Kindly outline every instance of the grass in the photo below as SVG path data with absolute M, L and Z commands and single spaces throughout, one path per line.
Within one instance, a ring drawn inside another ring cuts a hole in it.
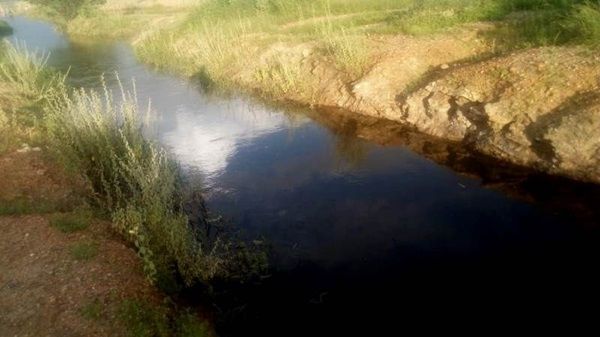
M 101 91 L 72 90 L 65 83 L 66 75 L 57 74 L 46 67 L 47 56 L 29 52 L 24 48 L 2 43 L 0 51 L 0 110 L 2 118 L 0 126 L 10 129 L 25 127 L 36 130 L 53 160 L 67 166 L 88 182 L 89 201 L 96 211 L 112 218 L 115 230 L 135 245 L 150 279 L 163 288 L 171 282 L 177 286 L 201 284 L 208 286 L 213 279 L 238 281 L 256 276 L 256 270 L 264 270 L 266 258 L 230 236 L 222 235 L 223 230 L 204 226 L 193 227 L 183 210 L 185 201 L 178 167 L 148 133 L 149 111 L 141 108 L 134 91 L 128 91 L 121 87 L 116 96 L 106 87 Z M 124 303 L 120 316 L 128 325 L 132 336 L 206 336 L 211 329 L 187 310 L 161 309 L 137 302 Z M 72 233 L 89 227 L 92 211 L 78 210 L 70 213 L 53 214 L 50 218 L 52 225 L 66 233 Z M 41 212 L 46 205 L 23 199 L 8 203 L 0 202 L 0 214 L 32 212 Z M 93 242 L 81 242 L 70 247 L 70 254 L 75 260 L 86 261 L 92 259 L 98 254 L 98 245 Z M 103 310 L 98 303 L 90 303 L 82 308 L 82 316 L 97 320 Z M 56 212 L 57 208 L 51 204 L 46 212 Z
M 131 299 L 123 302 L 120 307 L 118 313 L 118 319 L 126 325 L 130 337 L 202 337 L 211 336 L 209 327 L 197 317 L 187 310 L 175 311 L 164 306 L 160 306 L 141 300 Z
M 14 215 L 37 214 L 45 214 L 54 212 L 61 207 L 54 203 L 44 200 L 31 200 L 27 198 L 19 198 L 12 200 L 0 200 L 0 215 Z
M 20 125 L 29 125 L 41 133 L 49 154 L 75 174 L 82 176 L 89 186 L 91 205 L 113 220 L 114 229 L 135 246 L 144 263 L 144 269 L 150 279 L 160 286 L 171 289 L 181 279 L 185 285 L 200 283 L 208 284 L 215 278 L 225 279 L 232 275 L 239 276 L 235 262 L 238 244 L 230 237 L 209 235 L 207 227 L 193 228 L 183 210 L 184 199 L 179 169 L 164 150 L 148 136 L 150 111 L 139 106 L 134 89 L 128 92 L 122 86 L 116 97 L 105 87 L 103 91 L 72 90 L 65 83 L 65 75 L 57 74 L 46 67 L 47 56 L 29 52 L 24 48 L 3 44 L 0 62 L 0 85 L 11 89 L 4 96 L 0 90 L 1 107 L 9 106 L 16 116 L 11 122 Z M 56 215 L 52 219 L 53 225 L 66 232 L 72 232 L 86 227 L 89 223 L 86 214 L 76 213 Z M 39 205 L 8 205 L 3 212 L 20 212 Z
M 70 253 L 73 258 L 78 261 L 88 261 L 96 257 L 98 253 L 98 244 L 94 242 L 82 242 L 74 244 L 70 248 Z
M 598 1 L 572 0 L 492 0 L 488 1 L 468 0 L 302 0 L 298 1 L 286 0 L 226 1 L 208 0 L 199 5 L 180 25 L 163 29 L 140 40 L 136 45 L 137 54 L 143 61 L 168 70 L 191 76 L 201 74 L 204 81 L 223 87 L 239 87 L 260 88 L 268 97 L 276 97 L 282 94 L 303 96 L 307 100 L 311 99 L 311 91 L 304 88 L 309 72 L 288 60 L 281 61 L 273 56 L 265 65 L 263 60 L 256 62 L 275 44 L 292 46 L 308 42 L 351 82 L 363 76 L 373 63 L 369 41 L 373 35 L 402 34 L 417 36 L 436 34 L 452 34 L 452 29 L 474 22 L 487 21 L 495 22 L 497 27 L 481 35 L 500 52 L 529 47 L 566 44 L 584 44 L 595 47 L 600 39 L 600 5 Z M 241 75 L 250 67 L 256 68 L 254 78 L 249 80 Z
M 83 230 L 88 228 L 92 220 L 92 214 L 88 211 L 78 211 L 76 212 L 60 214 L 53 215 L 50 220 L 51 225 L 59 230 L 64 233 L 72 233 Z
M 292 46 L 310 42 L 310 48 L 320 54 L 349 82 L 357 80 L 369 71 L 374 62 L 371 42 L 373 35 L 405 34 L 420 37 L 435 34 L 452 34 L 452 30 L 470 23 L 485 21 L 496 22 L 497 28 L 481 34 L 498 53 L 523 48 L 571 43 L 598 46 L 600 6 L 598 0 L 295 0 L 202 0 L 193 8 L 194 2 L 161 1 L 158 7 L 141 7 L 128 0 L 111 0 L 102 10 L 86 11 L 67 24 L 67 30 L 75 35 L 103 37 L 135 37 L 136 53 L 141 60 L 163 69 L 199 79 L 210 87 L 256 89 L 270 99 L 282 95 L 301 96 L 303 101 L 314 101 L 314 81 L 310 81 L 308 70 L 285 59 L 287 55 L 270 57 L 266 65 L 262 59 L 274 45 Z M 244 71 L 253 68 L 249 75 Z
M 183 212 L 178 169 L 161 148 L 144 135 L 144 123 L 149 111 L 140 111 L 134 94 L 128 93 L 123 89 L 117 102 L 106 88 L 103 93 L 80 90 L 56 99 L 48 115 L 48 131 L 54 147 L 60 149 L 63 160 L 72 163 L 86 177 L 94 192 L 93 200 L 99 209 L 107 210 L 113 220 L 114 228 L 128 240 L 135 244 L 144 263 L 145 270 L 151 279 L 160 283 L 161 279 L 170 277 L 175 271 L 189 284 L 199 281 L 207 282 L 221 272 L 222 258 L 219 247 L 202 246 L 196 239 L 197 235 L 189 225 L 187 217 Z
M 571 15 L 564 19 L 564 24 L 567 30 L 571 32 L 574 37 L 574 39 L 582 43 L 598 47 L 600 44 L 600 2 L 590 2 L 576 6 Z
M 34 127 L 39 125 L 44 117 L 43 114 L 50 101 L 67 90 L 65 82 L 66 75 L 59 74 L 47 68 L 48 55 L 28 50 L 26 45 L 20 44 L 14 46 L 6 42 L 1 42 L 0 49 L 0 81 L 3 87 L 8 88 L 4 91 L 0 91 L 0 99 L 3 103 L 3 110 L 14 118 L 12 122 L 21 126 Z
M 98 298 L 84 305 L 80 310 L 80 314 L 86 319 L 96 321 L 107 318 L 104 313 L 108 309 L 115 307 L 116 311 L 116 317 L 125 327 L 127 335 L 133 337 L 205 337 L 212 336 L 210 326 L 195 315 L 188 309 L 182 309 L 166 303 L 160 304 L 155 303 L 142 299 L 127 299 L 117 303 L 105 305 Z

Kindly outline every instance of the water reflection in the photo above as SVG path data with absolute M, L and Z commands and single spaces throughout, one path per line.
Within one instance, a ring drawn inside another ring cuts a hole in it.
M 209 187 L 213 187 L 218 176 L 226 171 L 230 159 L 235 155 L 239 148 L 252 143 L 254 139 L 282 130 L 288 124 L 284 115 L 275 115 L 270 111 L 254 107 L 246 102 L 240 100 L 229 103 L 225 106 L 219 105 L 213 106 L 205 102 L 201 105 L 204 113 L 199 113 L 189 105 L 179 105 L 174 114 L 162 117 L 160 125 L 160 132 L 163 143 L 167 145 L 180 163 L 189 170 L 196 170 L 201 172 Z

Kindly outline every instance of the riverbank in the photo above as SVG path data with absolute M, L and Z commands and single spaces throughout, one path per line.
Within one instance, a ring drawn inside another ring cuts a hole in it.
M 460 143 L 473 150 L 522 166 L 583 181 L 600 182 L 600 141 L 594 135 L 600 125 L 600 105 L 595 94 L 599 89 L 600 60 L 594 51 L 599 35 L 600 6 L 576 1 L 527 3 L 509 0 L 471 3 L 467 1 L 429 2 L 420 5 L 413 1 L 392 2 L 380 1 L 230 2 L 206 1 L 199 4 L 168 1 L 149 2 L 134 6 L 116 0 L 109 2 L 94 15 L 83 15 L 68 23 L 67 31 L 81 35 L 91 32 L 114 32 L 116 36 L 130 38 L 141 60 L 160 68 L 193 78 L 207 87 L 232 88 L 251 92 L 269 99 L 316 107 L 335 107 L 359 114 L 396 121 L 430 135 Z M 113 29 L 102 29 L 96 25 L 108 23 Z
M 146 277 L 141 261 L 132 247 L 115 234 L 109 221 L 96 218 L 85 204 L 87 190 L 83 181 L 74 177 L 55 163 L 45 146 L 18 145 L 0 153 L 0 220 L 0 229 L 3 234 L 0 243 L 0 309 L 3 313 L 0 318 L 0 336 L 33 336 L 41 334 L 51 336 L 79 335 L 89 336 L 211 336 L 207 318 L 174 307 L 166 295 L 159 291 Z
M 333 1 L 323 5 L 313 1 L 313 7 L 256 9 L 238 4 L 227 7 L 212 1 L 202 6 L 175 30 L 167 29 L 139 40 L 136 44 L 138 54 L 143 61 L 221 86 L 243 88 L 275 100 L 291 101 L 316 107 L 336 107 L 360 114 L 397 121 L 427 134 L 457 142 L 484 154 L 542 171 L 587 181 L 600 182 L 600 143 L 595 135 L 600 125 L 600 102 L 594 98 L 599 89 L 600 59 L 588 47 L 580 45 L 596 37 L 597 30 L 585 33 L 576 28 L 560 30 L 569 25 L 553 22 L 573 11 L 564 21 L 579 20 L 586 15 L 600 19 L 600 11 L 598 6 L 567 8 L 509 6 L 510 2 L 489 2 L 485 5 L 454 1 L 444 5 L 379 2 L 375 4 L 353 1 L 346 5 Z M 578 22 L 587 28 L 588 23 Z
M 208 255 L 195 248 L 196 237 L 182 211 L 177 209 L 178 195 L 183 192 L 177 188 L 176 170 L 157 146 L 143 136 L 137 107 L 126 92 L 117 108 L 108 92 L 102 96 L 92 91 L 73 90 L 65 83 L 66 76 L 48 68 L 44 57 L 2 41 L 0 48 L 0 173 L 0 227 L 5 234 L 0 243 L 1 260 L 0 294 L 2 311 L 8 313 L 0 318 L 0 335 L 34 335 L 42 332 L 57 336 L 74 333 L 93 336 L 211 336 L 212 329 L 205 319 L 193 311 L 177 307 L 167 296 L 186 284 L 199 282 L 209 264 Z M 132 218 L 137 212 L 144 212 L 140 217 Z M 213 276 L 221 270 L 214 268 Z

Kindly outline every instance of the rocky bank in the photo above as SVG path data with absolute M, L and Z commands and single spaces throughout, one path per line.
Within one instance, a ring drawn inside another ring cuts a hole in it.
M 600 55 L 583 47 L 546 47 L 516 51 L 512 53 L 499 55 L 480 36 L 489 27 L 479 23 L 448 35 L 419 38 L 404 36 L 372 38 L 369 69 L 357 79 L 351 79 L 312 44 L 287 45 L 279 43 L 270 47 L 233 80 L 243 87 L 268 94 L 275 99 L 295 102 L 318 107 L 335 107 L 363 115 L 397 121 L 429 135 L 460 143 L 466 147 L 511 163 L 583 181 L 600 183 Z M 282 70 L 295 71 L 302 82 L 291 83 L 275 92 L 269 88 L 281 81 Z

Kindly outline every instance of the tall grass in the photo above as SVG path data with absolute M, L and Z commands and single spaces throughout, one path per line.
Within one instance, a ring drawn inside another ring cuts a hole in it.
M 39 53 L 27 51 L 23 45 L 14 46 L 2 41 L 0 45 L 0 154 L 10 150 L 25 142 L 35 141 L 40 137 L 36 126 L 42 123 L 43 118 L 42 109 L 47 105 L 48 101 L 56 92 L 64 89 L 64 76 L 60 75 L 48 70 L 45 66 L 47 57 Z
M 165 288 L 171 287 L 174 281 L 173 276 L 180 277 L 188 285 L 198 282 L 207 283 L 228 273 L 229 244 L 220 239 L 212 240 L 201 240 L 206 237 L 193 228 L 183 210 L 183 196 L 177 167 L 164 150 L 145 135 L 145 126 L 150 110 L 141 110 L 134 94 L 121 88 L 117 100 L 106 86 L 103 92 L 81 89 L 56 97 L 48 109 L 47 124 L 49 134 L 55 148 L 59 149 L 65 160 L 75 166 L 87 179 L 93 191 L 95 203 L 111 215 L 115 229 L 136 246 L 147 274 Z
M 140 109 L 134 90 L 127 91 L 121 85 L 116 97 L 105 85 L 102 91 L 71 89 L 65 84 L 65 77 L 46 68 L 47 56 L 6 45 L 3 50 L 0 66 L 0 85 L 12 88 L 23 102 L 34 101 L 39 121 L 36 127 L 42 134 L 51 152 L 59 156 L 62 162 L 88 182 L 92 201 L 98 209 L 112 218 L 114 227 L 122 236 L 136 246 L 148 276 L 163 288 L 174 290 L 181 281 L 186 285 L 198 283 L 208 284 L 215 279 L 243 278 L 252 276 L 244 273 L 248 270 L 260 271 L 266 265 L 262 255 L 253 255 L 251 249 L 226 234 L 216 234 L 205 226 L 193 226 L 184 211 L 184 196 L 178 168 L 165 151 L 148 136 L 150 108 Z M 23 109 L 24 104 L 18 104 L 15 109 L 19 114 L 28 115 L 29 111 Z
M 5 86 L 18 93 L 18 97 L 14 97 L 22 102 L 21 103 L 40 108 L 47 105 L 48 101 L 55 96 L 57 92 L 65 90 L 65 79 L 66 75 L 61 75 L 47 68 L 48 55 L 35 51 L 28 51 L 26 44 L 18 44 L 15 46 L 6 42 L 2 42 L 0 49 L 0 78 Z

